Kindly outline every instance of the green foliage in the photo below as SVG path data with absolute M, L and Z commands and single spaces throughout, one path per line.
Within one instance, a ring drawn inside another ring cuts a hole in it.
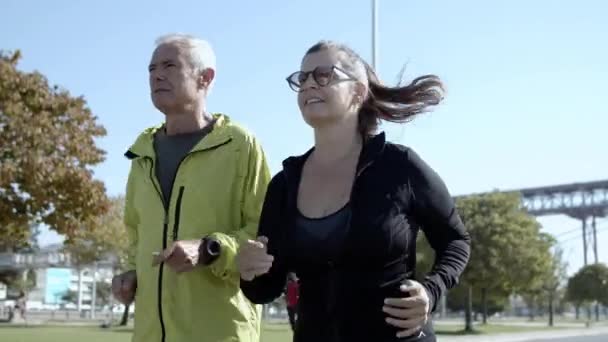
M 567 289 L 567 297 L 569 301 L 577 306 L 586 303 L 597 301 L 604 305 L 608 305 L 608 267 L 602 263 L 589 265 L 582 268 L 574 275 L 569 279 Z
M 471 236 L 471 258 L 462 278 L 462 282 L 471 285 L 475 288 L 485 288 L 491 293 L 506 294 L 540 284 L 542 280 L 542 274 L 551 262 L 550 245 L 550 237 L 540 233 L 540 224 L 521 207 L 521 199 L 519 193 L 509 193 L 493 192 L 491 193 L 460 198 L 457 203 L 459 212 Z
M 128 244 L 128 236 L 123 221 L 124 201 L 124 197 L 120 196 L 109 199 L 110 204 L 108 211 L 102 215 L 88 221 L 88 226 L 78 230 L 65 242 L 64 251 L 70 254 L 73 262 L 78 265 L 87 265 L 107 257 L 115 257 L 117 261 L 117 267 L 125 263 L 126 259 Z
M 101 215 L 107 208 L 107 200 L 103 183 L 93 179 L 91 168 L 104 160 L 104 152 L 96 146 L 94 139 L 106 135 L 105 129 L 99 125 L 82 97 L 72 97 L 68 91 L 49 85 L 45 77 L 37 72 L 25 72 L 18 70 L 17 65 L 21 56 L 19 52 L 8 54 L 0 51 L 0 161 L 0 250 L 5 250 L 27 246 L 31 235 L 30 225 L 44 223 L 59 233 L 70 236 L 91 217 Z

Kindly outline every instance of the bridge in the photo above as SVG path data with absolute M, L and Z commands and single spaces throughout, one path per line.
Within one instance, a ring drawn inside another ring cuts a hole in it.
M 596 219 L 608 216 L 608 180 L 607 180 L 579 183 L 574 183 L 541 187 L 527 188 L 505 191 L 506 192 L 517 192 L 521 194 L 523 207 L 532 215 L 536 216 L 557 215 L 565 215 L 581 221 L 582 225 L 582 231 L 584 258 L 584 264 L 588 265 L 588 254 L 589 246 L 593 246 L 593 250 L 596 264 L 598 262 L 597 249 L 597 234 Z
M 583 183 L 574 183 L 570 184 L 544 187 L 531 188 L 516 190 L 522 194 L 524 207 L 532 214 L 536 216 L 559 214 L 564 214 L 577 219 L 583 220 L 590 217 L 604 217 L 608 215 L 608 180 Z
M 538 216 L 559 214 L 563 214 L 581 221 L 582 225 L 582 233 L 584 260 L 584 265 L 588 265 L 588 251 L 590 246 L 593 246 L 594 262 L 598 264 L 598 249 L 597 235 L 596 218 L 608 216 L 608 180 L 581 183 L 574 183 L 555 186 L 521 189 L 522 199 L 524 207 L 532 214 Z

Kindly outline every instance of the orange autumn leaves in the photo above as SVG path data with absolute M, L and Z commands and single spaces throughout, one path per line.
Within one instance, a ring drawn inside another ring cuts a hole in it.
M 106 213 L 109 207 L 103 182 L 93 179 L 91 168 L 104 160 L 105 152 L 96 146 L 95 139 L 106 135 L 106 131 L 88 107 L 83 97 L 72 97 L 68 91 L 55 86 L 50 86 L 44 76 L 37 72 L 25 72 L 18 69 L 17 65 L 21 56 L 19 52 L 9 54 L 0 51 L 0 249 L 27 241 L 30 224 L 44 223 L 61 234 L 71 237 L 89 220 Z

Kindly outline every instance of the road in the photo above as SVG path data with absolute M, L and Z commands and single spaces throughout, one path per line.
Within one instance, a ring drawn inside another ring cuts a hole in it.
M 560 338 L 546 339 L 530 340 L 530 342 L 607 342 L 608 340 L 608 334 L 604 334 L 600 335 L 590 336 L 570 337 Z
M 590 329 L 572 329 L 535 331 L 516 333 L 502 333 L 491 335 L 473 335 L 451 336 L 440 336 L 437 341 L 444 342 L 532 342 L 608 342 L 608 327 L 598 327 Z

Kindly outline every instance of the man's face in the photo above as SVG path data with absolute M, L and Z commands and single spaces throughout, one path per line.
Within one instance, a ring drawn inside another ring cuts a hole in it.
M 168 43 L 158 46 L 152 56 L 149 68 L 149 78 L 151 95 L 152 101 L 157 109 L 166 114 L 183 112 L 195 104 L 199 96 L 199 91 L 203 88 L 201 75 L 191 64 L 186 50 L 178 45 Z

